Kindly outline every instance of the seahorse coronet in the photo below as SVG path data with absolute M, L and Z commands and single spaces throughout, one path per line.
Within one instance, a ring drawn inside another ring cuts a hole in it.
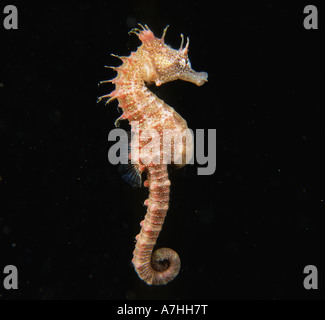
M 142 29 L 136 28 L 132 29 L 128 34 L 136 34 L 142 43 L 136 51 L 132 52 L 127 58 L 111 54 L 122 61 L 122 65 L 109 67 L 117 72 L 117 76 L 110 80 L 102 80 L 99 84 L 111 82 L 116 88 L 110 93 L 98 98 L 99 101 L 106 99 L 106 103 L 116 99 L 124 113 L 116 121 L 114 125 L 118 125 L 120 120 L 128 120 L 133 131 L 133 123 L 137 120 L 140 134 L 149 130 L 155 129 L 160 134 L 160 139 L 164 138 L 165 129 L 184 131 L 188 129 L 186 121 L 172 108 L 148 89 L 145 83 L 154 83 L 158 86 L 170 81 L 179 79 L 191 82 L 199 86 L 203 85 L 207 80 L 207 73 L 194 71 L 188 58 L 189 37 L 184 48 L 184 37 L 181 33 L 181 43 L 180 48 L 176 50 L 165 44 L 165 38 L 168 25 L 164 30 L 161 38 L 156 38 L 148 26 L 139 24 Z M 170 181 L 168 177 L 167 164 L 163 162 L 163 152 L 160 148 L 159 163 L 153 162 L 151 158 L 146 157 L 139 159 L 138 170 L 147 172 L 147 178 L 144 182 L 144 186 L 149 188 L 149 198 L 143 202 L 147 207 L 147 212 L 144 219 L 141 223 L 141 231 L 136 237 L 136 242 L 132 262 L 139 277 L 149 285 L 163 285 L 169 283 L 178 275 L 181 264 L 178 254 L 172 249 L 164 248 L 153 250 L 165 219 L 169 205 Z M 187 145 L 182 137 L 180 146 L 175 146 L 176 142 L 173 140 L 174 148 L 179 147 L 184 157 L 187 147 L 194 148 Z M 140 140 L 139 147 L 139 152 L 143 151 L 146 143 Z M 147 159 L 149 163 L 144 163 L 143 159 Z M 186 165 L 182 161 L 179 166 Z

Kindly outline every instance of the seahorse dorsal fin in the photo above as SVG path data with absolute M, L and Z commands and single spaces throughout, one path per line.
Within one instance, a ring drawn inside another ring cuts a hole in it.
M 135 188 L 138 188 L 142 186 L 142 179 L 141 174 L 137 167 L 139 166 L 129 163 L 127 164 L 119 164 L 118 169 L 119 173 L 120 172 L 122 179 L 130 185 Z
M 131 145 L 130 147 L 131 137 L 131 133 L 127 131 L 128 135 L 127 141 L 124 143 L 128 143 L 128 148 L 127 155 L 125 154 L 120 154 L 121 158 L 127 157 L 129 159 L 127 164 L 119 164 L 118 166 L 118 170 L 123 180 L 130 185 L 135 188 L 141 187 L 142 185 L 142 179 L 141 172 L 139 169 L 139 165 L 135 164 L 132 164 L 129 155 L 131 151 Z M 121 137 L 122 140 L 127 139 L 122 137 Z M 122 152 L 121 149 L 120 152 Z

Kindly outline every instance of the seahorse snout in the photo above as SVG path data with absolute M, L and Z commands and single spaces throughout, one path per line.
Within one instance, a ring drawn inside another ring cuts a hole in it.
M 197 72 L 191 69 L 187 69 L 183 71 L 179 78 L 182 80 L 186 81 L 191 82 L 199 86 L 203 85 L 204 83 L 208 81 L 208 74 L 205 72 Z

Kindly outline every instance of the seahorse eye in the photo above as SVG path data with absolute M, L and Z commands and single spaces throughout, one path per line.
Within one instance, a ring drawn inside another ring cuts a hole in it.
M 191 69 L 191 64 L 189 59 L 187 58 L 189 57 L 183 57 L 185 58 L 181 58 L 179 61 L 179 65 L 181 68 L 182 69 Z

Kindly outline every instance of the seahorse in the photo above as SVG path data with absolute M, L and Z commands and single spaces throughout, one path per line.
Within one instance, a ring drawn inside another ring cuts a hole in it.
M 116 121 L 114 125 L 119 126 L 119 121 L 127 119 L 131 125 L 131 131 L 134 131 L 133 123 L 137 123 L 139 127 L 139 133 L 155 129 L 163 140 L 164 129 L 178 130 L 182 132 L 187 129 L 187 122 L 171 107 L 149 90 L 146 84 L 154 83 L 158 86 L 167 82 L 179 79 L 191 82 L 199 86 L 203 85 L 207 80 L 208 74 L 204 72 L 195 72 L 192 68 L 188 57 L 189 43 L 189 37 L 184 48 L 183 46 L 184 40 L 182 33 L 180 49 L 176 50 L 165 44 L 165 37 L 168 26 L 163 30 L 162 38 L 155 37 L 147 25 L 143 26 L 139 24 L 142 30 L 135 28 L 129 32 L 137 35 L 142 43 L 135 52 L 131 52 L 129 57 L 112 55 L 122 60 L 122 65 L 115 67 L 110 67 L 119 73 L 114 79 L 101 81 L 100 84 L 110 82 L 115 84 L 115 90 L 109 94 L 99 97 L 98 102 L 106 98 L 106 104 L 114 99 L 118 100 L 119 106 L 124 112 Z M 165 219 L 166 214 L 169 208 L 169 196 L 171 183 L 168 176 L 167 164 L 162 162 L 163 152 L 159 149 L 160 163 L 152 161 L 144 163 L 139 158 L 139 163 L 133 166 L 133 178 L 140 180 L 143 172 L 147 173 L 147 179 L 143 185 L 149 188 L 149 197 L 144 203 L 147 207 L 147 212 L 144 219 L 141 223 L 141 231 L 136 237 L 136 242 L 132 262 L 139 277 L 149 285 L 164 285 L 171 281 L 178 275 L 181 264 L 179 256 L 174 250 L 167 248 L 162 248 L 152 252 L 155 245 Z M 186 153 L 186 144 L 181 139 L 182 156 Z M 139 141 L 139 153 L 144 148 L 145 142 Z M 185 165 L 184 160 L 178 167 Z

